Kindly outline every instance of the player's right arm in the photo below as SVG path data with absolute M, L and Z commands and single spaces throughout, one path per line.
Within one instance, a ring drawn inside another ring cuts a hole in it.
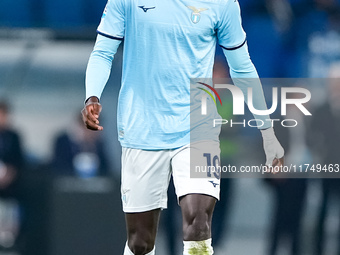
M 85 85 L 86 91 L 86 96 L 85 105 L 82 111 L 83 120 L 87 128 L 91 130 L 103 130 L 103 127 L 99 125 L 99 117 L 101 110 L 101 106 L 99 102 L 102 92 L 109 78 L 113 59 L 121 40 L 117 40 L 106 37 L 99 34 L 96 41 L 94 48 L 92 52 L 87 66 L 86 75 Z
M 123 40 L 125 32 L 125 8 L 122 0 L 109 1 L 109 0 L 104 11 L 101 22 L 97 30 L 98 34 L 96 42 L 88 63 L 86 73 L 86 82 L 85 80 L 86 96 L 85 105 L 82 111 L 83 120 L 87 128 L 93 130 L 101 130 L 104 128 L 99 125 L 99 117 L 101 110 L 101 106 L 99 102 L 102 93 L 109 78 L 113 59 L 122 40 Z

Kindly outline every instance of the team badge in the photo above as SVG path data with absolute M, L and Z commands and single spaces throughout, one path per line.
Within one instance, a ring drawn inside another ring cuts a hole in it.
M 186 6 L 193 11 L 191 15 L 191 21 L 195 24 L 199 22 L 201 18 L 201 14 L 200 13 L 204 11 L 208 10 L 208 8 L 198 8 L 191 6 Z

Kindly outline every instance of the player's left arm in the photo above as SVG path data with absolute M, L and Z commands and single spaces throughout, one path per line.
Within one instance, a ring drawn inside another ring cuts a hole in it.
M 241 47 L 234 50 L 229 50 L 223 49 L 225 55 L 228 61 L 230 68 L 230 73 L 236 86 L 238 86 L 243 92 L 246 99 L 248 96 L 248 87 L 251 86 L 253 91 L 253 103 L 255 108 L 261 110 L 267 110 L 266 103 L 261 83 L 254 66 L 249 56 L 249 55 L 246 43 Z M 262 134 L 264 148 L 266 156 L 266 165 L 272 166 L 274 167 L 283 165 L 284 159 L 283 160 L 284 150 L 276 137 L 274 130 L 271 123 L 269 115 L 258 115 L 254 114 L 254 118 L 263 121 L 264 125 L 259 128 Z
M 267 110 L 267 107 L 263 92 L 262 85 L 256 70 L 250 58 L 246 40 L 246 35 L 242 27 L 241 22 L 240 10 L 238 2 L 232 1 L 229 0 L 225 10 L 221 14 L 221 20 L 217 29 L 219 43 L 227 59 L 230 69 L 230 75 L 234 82 L 234 84 L 242 90 L 245 98 L 248 98 L 248 88 L 251 87 L 253 94 L 253 105 L 258 110 Z M 284 150 L 276 137 L 269 115 L 260 115 L 254 114 L 255 119 L 262 120 L 263 125 L 259 127 L 262 134 L 264 149 L 266 156 L 266 165 L 275 167 L 283 165 L 284 161 Z

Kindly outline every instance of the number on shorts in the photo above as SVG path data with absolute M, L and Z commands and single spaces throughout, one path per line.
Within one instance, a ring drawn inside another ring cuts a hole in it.
M 211 177 L 212 176 L 211 173 L 213 173 L 214 177 L 218 179 L 220 179 L 220 173 L 221 175 L 220 168 L 220 163 L 219 156 L 217 155 L 214 156 L 212 160 L 211 159 L 211 154 L 209 153 L 204 153 L 203 156 L 206 157 L 207 161 L 207 177 Z

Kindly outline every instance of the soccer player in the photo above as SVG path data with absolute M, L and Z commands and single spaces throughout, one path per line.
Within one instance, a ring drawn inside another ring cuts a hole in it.
M 86 102 L 82 114 L 87 128 L 94 130 L 104 130 L 99 121 L 101 107 L 99 100 L 110 73 L 112 61 L 119 45 L 124 38 L 123 69 L 122 81 L 118 105 L 118 134 L 122 149 L 122 176 L 121 191 L 123 207 L 126 217 L 128 238 L 123 255 L 155 255 L 155 240 L 161 208 L 166 208 L 169 177 L 173 176 L 176 191 L 183 218 L 184 255 L 194 254 L 209 255 L 213 254 L 211 243 L 211 220 L 215 203 L 219 198 L 219 180 L 215 178 L 190 178 L 190 150 L 202 154 L 208 153 L 216 158 L 220 152 L 218 139 L 219 131 L 208 132 L 204 139 L 192 139 L 192 129 L 198 130 L 208 122 L 190 121 L 190 78 L 211 78 L 217 39 L 223 50 L 229 63 L 231 78 L 259 78 L 247 51 L 246 35 L 241 26 L 240 10 L 237 0 L 215 0 L 203 1 L 181 0 L 109 0 L 97 31 L 98 36 L 88 64 L 86 75 Z M 274 133 L 271 123 L 267 121 L 261 128 L 268 165 L 279 165 L 283 163 L 283 150 Z M 254 94 L 254 105 L 259 109 L 266 109 L 261 82 L 252 83 Z M 246 95 L 248 83 L 239 82 L 238 84 Z M 201 159 L 202 164 L 208 164 L 206 159 Z M 269 118 L 269 116 L 261 116 L 257 118 Z

